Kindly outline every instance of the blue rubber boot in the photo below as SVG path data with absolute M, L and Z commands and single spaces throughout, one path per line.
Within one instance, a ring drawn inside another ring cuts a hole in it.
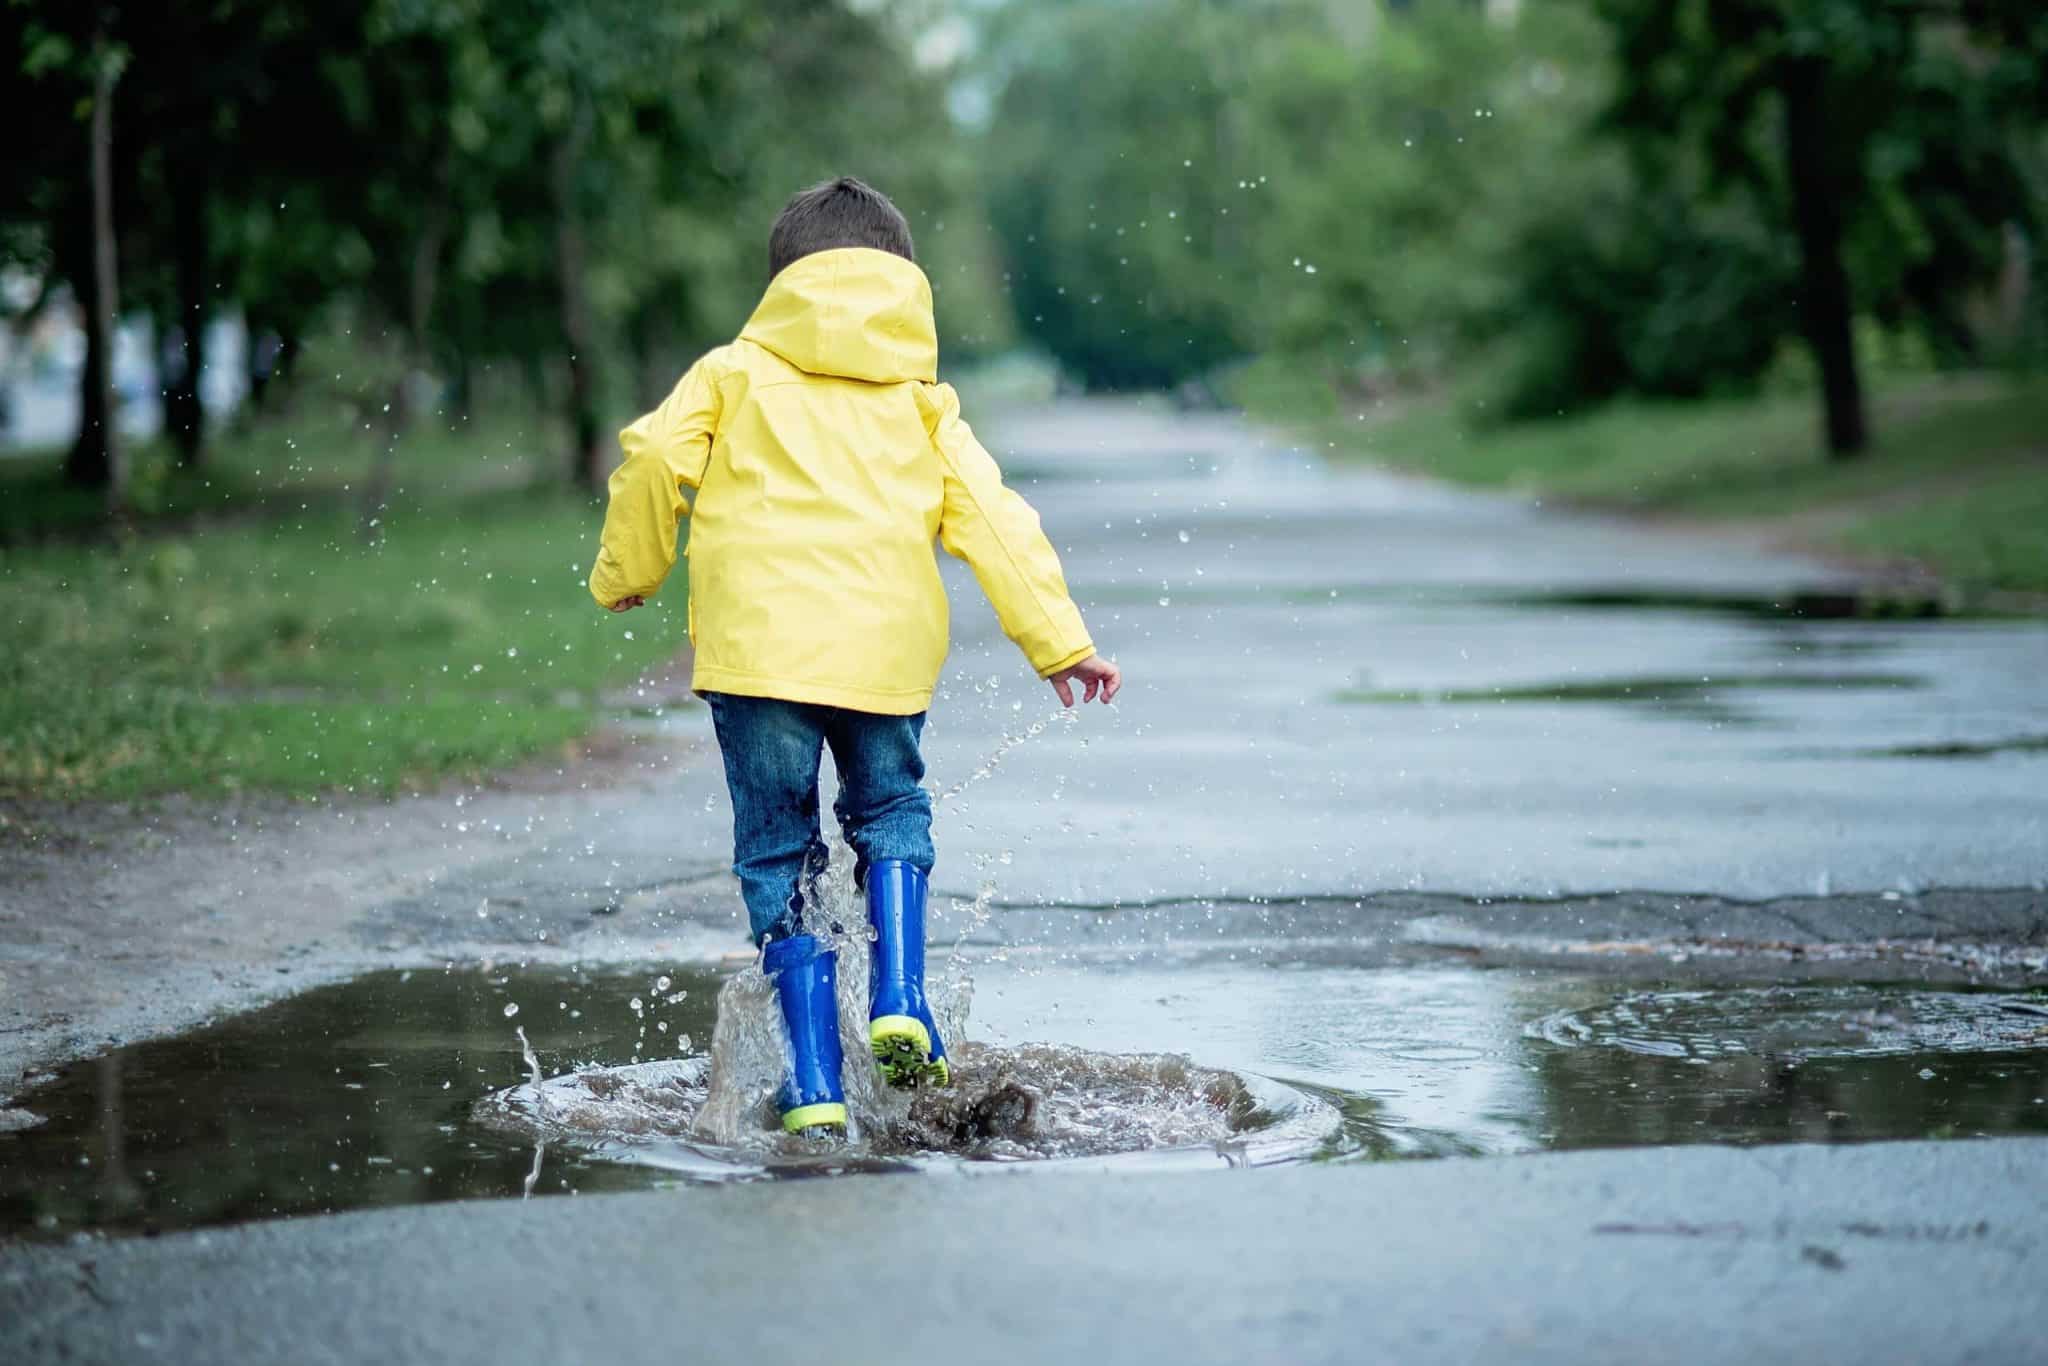
M 892 1086 L 949 1085 L 950 1073 L 943 1045 L 924 992 L 927 875 L 905 860 L 879 860 L 868 869 L 865 891 L 873 935 L 869 1034 L 872 1050 L 884 1079 Z
M 813 1128 L 846 1128 L 847 1113 L 842 1086 L 842 1054 L 837 1018 L 836 989 L 836 951 L 825 948 L 816 936 L 801 934 L 768 943 L 763 958 L 763 970 L 775 986 L 791 1046 L 790 1071 L 776 1099 L 784 1129 L 792 1133 Z

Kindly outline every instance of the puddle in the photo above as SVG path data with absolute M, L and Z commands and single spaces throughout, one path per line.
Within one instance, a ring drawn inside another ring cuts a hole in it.
M 1796 591 L 1776 596 L 1672 590 L 1599 589 L 1528 592 L 1473 585 L 1355 580 L 1301 583 L 1183 584 L 1174 589 L 1175 602 L 1209 604 L 1283 603 L 1305 607 L 1381 602 L 1444 606 L 1479 605 L 1547 611 L 1580 611 L 1630 613 L 1689 613 L 1771 623 L 1834 622 L 1906 623 L 1942 619 L 1999 618 L 1961 599 L 1925 594 L 1851 590 Z M 1156 600 L 1157 592 L 1144 586 L 1113 584 L 1092 588 L 1093 597 L 1107 604 L 1142 606 Z
M 1735 701 L 1740 695 L 1777 692 L 1841 692 L 1909 690 L 1926 686 L 1925 680 L 1909 674 L 1783 671 L 1756 675 L 1655 676 L 1563 681 L 1523 685 L 1439 690 L 1344 690 L 1335 695 L 1336 702 L 1363 705 L 1415 704 L 1547 703 L 1562 704 L 1604 703 L 1634 706 L 1675 717 L 1726 722 L 1748 719 Z
M 707 1113 L 718 994 L 766 993 L 749 973 L 528 969 L 380 972 L 180 1036 L 137 1045 L 74 1066 L 14 1102 L 45 1122 L 0 1136 L 0 1236 L 59 1237 L 81 1229 L 145 1232 L 391 1204 L 600 1191 L 862 1171 L 1094 1170 L 1106 1164 L 1200 1168 L 1667 1143 L 1855 1140 L 2048 1132 L 2048 991 L 1978 991 L 1853 984 L 1712 987 L 1425 961 L 1359 967 L 1287 948 L 1284 938 L 1222 958 L 1065 949 L 977 960 L 972 1041 L 959 1044 L 960 1084 L 950 1093 L 854 1097 L 860 1140 L 847 1147 L 784 1137 L 768 1126 L 763 1056 L 753 1044 L 727 1053 L 754 1060 L 717 1115 Z M 539 1089 L 514 1030 L 533 1041 Z
M 1563 1047 L 1604 1047 L 1703 1064 L 1733 1057 L 1765 1056 L 1789 1065 L 1839 1058 L 1880 1058 L 1962 1051 L 1989 1053 L 2048 1050 L 2048 997 L 2040 994 L 1887 990 L 1857 983 L 1631 993 L 1593 1009 L 1563 1010 L 1525 1027 L 1525 1036 Z
M 1493 599 L 1504 604 L 1529 607 L 1629 611 L 1691 611 L 1772 621 L 1917 620 L 1966 616 L 1966 603 L 1953 596 L 1918 592 L 1856 589 L 1797 591 L 1774 596 L 1626 588 L 1622 589 L 1501 594 Z
M 1157 1160 L 1162 1154 L 1189 1154 L 1212 1166 L 1219 1158 L 1249 1165 L 1305 1158 L 1338 1129 L 1337 1111 L 1321 1099 L 1262 1077 L 1202 1067 L 1175 1053 L 1104 1054 L 1058 1043 L 994 1047 L 965 1038 L 968 985 L 948 965 L 933 978 L 933 1004 L 951 1048 L 955 1084 L 942 1090 L 896 1091 L 880 1085 L 871 1066 L 848 1066 L 844 1078 L 850 1125 L 848 1142 L 784 1134 L 774 1103 L 784 1061 L 780 1016 L 770 984 L 752 964 L 738 969 L 721 985 L 708 1054 L 617 1066 L 589 1065 L 546 1079 L 536 1057 L 526 1056 L 527 1082 L 483 1097 L 472 1112 L 480 1123 L 536 1141 L 569 1143 L 626 1161 L 710 1179 L 798 1174 L 818 1166 L 928 1165 L 957 1161 Z M 849 1060 L 866 1059 L 866 944 L 844 943 L 837 976 L 842 1049 Z
M 1900 745 L 1860 749 L 1849 752 L 1857 757 L 1928 759 L 1980 759 L 2006 754 L 2048 753 L 2048 735 L 2030 734 L 1989 741 L 1955 741 Z

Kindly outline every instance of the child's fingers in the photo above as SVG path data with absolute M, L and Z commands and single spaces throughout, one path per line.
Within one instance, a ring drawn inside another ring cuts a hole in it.
M 1082 702 L 1094 702 L 1098 689 L 1101 685 L 1100 680 L 1096 677 L 1091 675 L 1086 678 Z
M 1112 665 L 1107 676 L 1103 682 L 1102 695 L 1102 700 L 1105 705 L 1113 700 L 1120 688 L 1121 680 L 1120 669 Z
M 1068 675 L 1063 674 L 1054 677 L 1051 682 L 1063 706 L 1071 708 L 1074 704 L 1074 699 Z

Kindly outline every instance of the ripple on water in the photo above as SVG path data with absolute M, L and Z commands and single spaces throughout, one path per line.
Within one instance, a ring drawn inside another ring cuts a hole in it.
M 1827 984 L 1708 990 L 1634 992 L 1597 1007 L 1561 1010 L 1528 1024 L 1525 1036 L 1562 1047 L 1603 1047 L 1698 1062 L 1752 1053 L 1790 1059 L 1871 1058 L 1913 1054 L 2018 1052 L 2048 1048 L 2048 997 L 2038 993 L 1919 991 L 1854 984 Z

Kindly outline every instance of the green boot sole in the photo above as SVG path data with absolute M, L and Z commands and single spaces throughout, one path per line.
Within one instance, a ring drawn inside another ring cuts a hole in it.
M 890 1015 L 876 1018 L 870 1022 L 870 1042 L 877 1066 L 887 1084 L 899 1089 L 928 1085 L 942 1087 L 950 1085 L 950 1070 L 945 1057 L 933 1058 L 930 1033 L 921 1021 L 911 1016 Z

